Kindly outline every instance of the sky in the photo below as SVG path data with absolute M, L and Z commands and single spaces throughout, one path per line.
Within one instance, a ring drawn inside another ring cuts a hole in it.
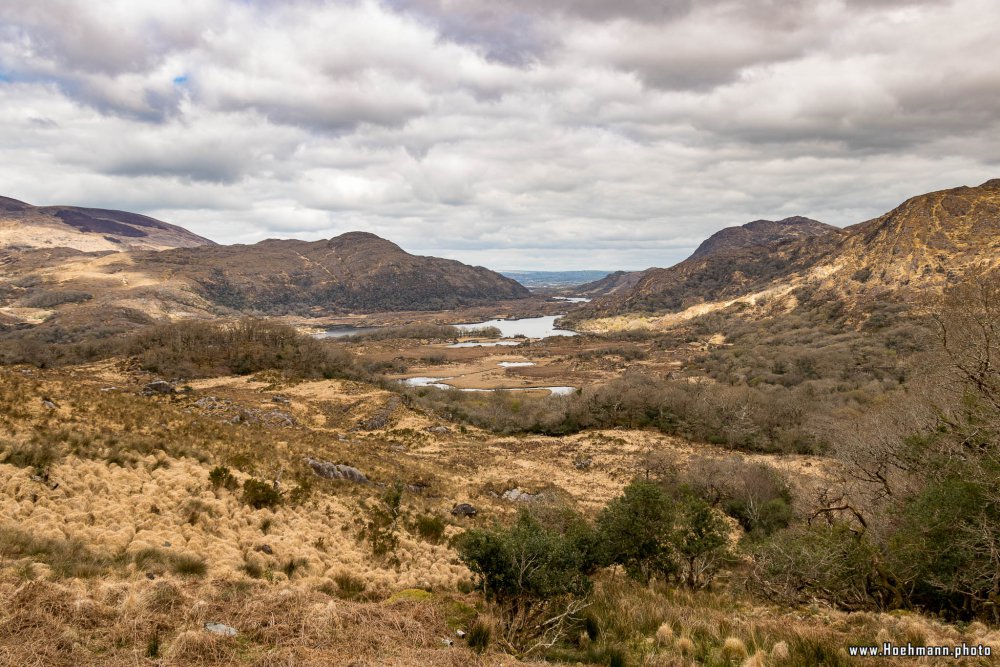
M 251 243 L 267 238 L 324 239 L 353 229 L 374 232 L 417 254 L 431 254 L 497 269 L 633 269 L 670 265 L 686 257 L 705 237 L 725 226 L 801 214 L 843 227 L 875 217 L 915 194 L 1000 178 L 1000 6 L 993 0 L 293 0 L 0 0 L 0 193 L 38 205 L 69 204 L 143 212 L 224 243 Z

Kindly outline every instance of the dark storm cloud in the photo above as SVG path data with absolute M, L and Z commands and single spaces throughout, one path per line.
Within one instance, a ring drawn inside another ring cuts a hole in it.
M 407 249 L 496 266 L 638 268 L 675 261 L 722 226 L 799 214 L 843 225 L 875 216 L 915 193 L 994 178 L 1000 147 L 1000 71 L 995 67 L 1000 20 L 992 0 L 789 0 L 620 1 L 590 0 L 296 0 L 282 3 L 211 0 L 138 3 L 133 0 L 0 0 L 0 183 L 16 198 L 131 209 L 161 217 L 218 240 L 248 242 L 275 236 L 317 238 L 361 228 L 392 238 Z

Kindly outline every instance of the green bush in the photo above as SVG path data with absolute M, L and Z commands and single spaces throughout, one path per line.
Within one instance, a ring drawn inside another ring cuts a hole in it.
M 378 557 L 384 557 L 395 552 L 399 543 L 398 530 L 399 522 L 402 516 L 402 507 L 403 485 L 398 482 L 386 490 L 375 504 L 370 506 L 364 505 L 362 507 L 368 517 L 362 528 L 362 538 L 368 542 L 374 555 Z
M 483 653 L 487 649 L 492 637 L 492 630 L 489 625 L 481 621 L 477 620 L 469 629 L 466 638 L 468 647 L 477 653 Z
M 443 517 L 431 514 L 421 514 L 413 521 L 413 530 L 423 539 L 434 544 L 440 543 L 443 537 L 447 524 Z
M 281 493 L 271 484 L 254 478 L 251 478 L 244 481 L 242 498 L 245 503 L 255 509 L 272 508 L 281 504 L 283 500 Z
M 217 466 L 209 472 L 209 481 L 214 488 L 224 488 L 231 491 L 236 489 L 239 485 L 238 481 L 229 469 L 224 466 Z
M 581 521 L 566 531 L 544 525 L 529 513 L 523 511 L 512 526 L 470 530 L 457 537 L 456 546 L 460 559 L 477 576 L 477 585 L 490 600 L 512 608 L 526 608 L 536 603 L 564 595 L 583 596 L 591 587 L 589 576 L 597 562 L 588 540 L 592 538 L 588 529 Z
M 642 480 L 635 480 L 624 489 L 623 495 L 612 500 L 598 516 L 598 528 L 605 550 L 606 562 L 622 565 L 630 576 L 646 583 L 654 577 L 670 578 L 680 570 L 679 558 L 674 533 L 674 524 L 677 514 L 674 502 L 660 484 Z

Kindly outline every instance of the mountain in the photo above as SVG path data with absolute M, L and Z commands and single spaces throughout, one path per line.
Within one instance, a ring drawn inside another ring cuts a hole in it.
M 691 255 L 690 259 L 698 259 L 721 253 L 756 247 L 768 247 L 772 244 L 821 236 L 836 230 L 833 226 L 806 217 L 794 216 L 777 221 L 767 220 L 756 220 L 743 225 L 726 228 L 714 234 L 703 242 Z
M 12 198 L 0 197 L 0 248 L 20 249 L 66 247 L 87 252 L 133 250 L 159 250 L 171 248 L 210 245 L 214 242 L 179 227 L 142 215 L 123 211 L 66 206 L 34 206 Z
M 959 279 L 970 269 L 996 266 L 1000 260 L 1000 179 L 993 179 L 977 187 L 961 187 L 924 194 L 909 199 L 893 210 L 877 218 L 846 228 L 846 233 L 835 248 L 818 259 L 813 279 L 829 284 L 844 284 L 849 280 L 864 285 L 865 290 L 890 289 L 901 290 L 943 286 Z
M 899 298 L 936 289 L 961 278 L 969 269 L 1000 264 L 1000 178 L 975 187 L 962 187 L 916 196 L 880 217 L 841 230 L 807 218 L 790 218 L 779 221 L 758 221 L 720 231 L 704 242 L 689 258 L 670 268 L 644 271 L 634 285 L 594 301 L 573 314 L 576 319 L 601 317 L 629 313 L 671 313 L 702 304 L 724 305 L 736 299 L 789 293 L 794 287 L 809 286 L 826 289 L 829 295 L 855 302 L 889 294 Z
M 112 319 L 126 329 L 147 320 L 183 316 L 238 315 L 248 313 L 308 316 L 410 310 L 436 310 L 468 305 L 482 305 L 530 296 L 526 287 L 485 268 L 468 266 L 457 261 L 410 255 L 393 243 L 369 233 L 351 232 L 326 241 L 269 240 L 251 245 L 207 245 L 158 251 L 145 251 L 88 253 L 69 248 L 0 249 L 0 313 L 24 323 L 39 323 L 83 332 L 96 320 L 103 324 Z
M 632 288 L 644 275 L 646 271 L 616 271 L 592 282 L 586 283 L 577 287 L 573 292 L 583 296 L 592 297 L 605 296 Z
M 453 260 L 411 255 L 395 244 L 370 233 L 350 232 L 326 241 L 268 240 L 252 245 L 206 246 L 135 255 L 135 265 L 154 275 L 184 276 L 199 295 L 215 305 L 241 311 L 318 313 L 445 309 L 529 296 L 528 290 L 515 281 L 482 267 L 472 267 Z
M 776 221 L 760 220 L 719 231 L 708 239 L 687 259 L 669 268 L 654 268 L 635 274 L 624 274 L 602 287 L 609 288 L 607 296 L 595 300 L 575 316 L 605 316 L 637 311 L 648 312 L 677 311 L 705 301 L 737 296 L 780 277 L 792 267 L 803 265 L 816 249 L 834 241 L 840 233 L 840 229 L 806 218 L 797 217 Z

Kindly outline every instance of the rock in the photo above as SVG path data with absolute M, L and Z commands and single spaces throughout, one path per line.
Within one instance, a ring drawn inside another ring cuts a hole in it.
M 448 427 L 441 425 L 434 425 L 436 426 L 431 426 L 424 429 L 427 432 L 437 434 L 446 434 L 452 432 Z
M 221 623 L 213 622 L 209 622 L 204 625 L 204 629 L 209 632 L 225 636 L 236 636 L 238 633 L 236 629 L 230 626 Z
M 442 640 L 442 643 L 446 646 L 450 647 L 454 644 L 453 640 L 446 638 Z
M 502 493 L 501 498 L 513 502 L 534 502 L 542 499 L 542 494 L 532 494 L 525 492 L 518 488 L 514 488 Z
M 396 396 L 389 400 L 385 406 L 378 410 L 370 417 L 359 422 L 357 426 L 362 430 L 377 430 L 385 428 L 392 423 L 392 417 L 395 412 L 401 405 L 401 401 Z
M 289 426 L 294 426 L 296 423 L 294 417 L 287 413 L 278 411 L 273 411 L 262 414 L 261 416 L 261 420 L 266 423 L 272 425 Z
M 579 470 L 585 470 L 589 469 L 593 464 L 592 458 L 580 457 L 574 460 L 574 467 Z
M 273 550 L 271 546 L 267 544 L 263 544 L 255 547 L 255 551 L 263 553 L 267 555 L 273 555 Z
M 459 638 L 463 638 L 466 636 L 466 632 L 460 629 L 456 629 L 456 634 Z
M 466 517 L 474 517 L 477 513 L 477 509 L 469 503 L 461 503 L 454 506 L 454 507 L 451 511 L 452 515 Z
M 162 394 L 171 394 L 176 393 L 176 388 L 169 382 L 162 380 L 156 380 L 145 385 L 142 393 L 145 395 Z
M 155 574 L 151 572 L 147 572 L 145 575 L 148 580 L 155 580 L 156 576 Z
M 346 480 L 358 483 L 368 484 L 369 480 L 361 471 L 354 467 L 342 464 L 337 464 L 307 457 L 305 461 L 312 469 L 316 475 L 325 479 L 340 480 Z
M 54 410 L 58 408 L 58 405 L 48 397 L 43 397 L 41 402 L 43 406 L 50 410 Z
M 292 401 L 287 396 L 281 395 L 274 395 L 271 400 L 275 403 L 284 404 L 288 404 Z

